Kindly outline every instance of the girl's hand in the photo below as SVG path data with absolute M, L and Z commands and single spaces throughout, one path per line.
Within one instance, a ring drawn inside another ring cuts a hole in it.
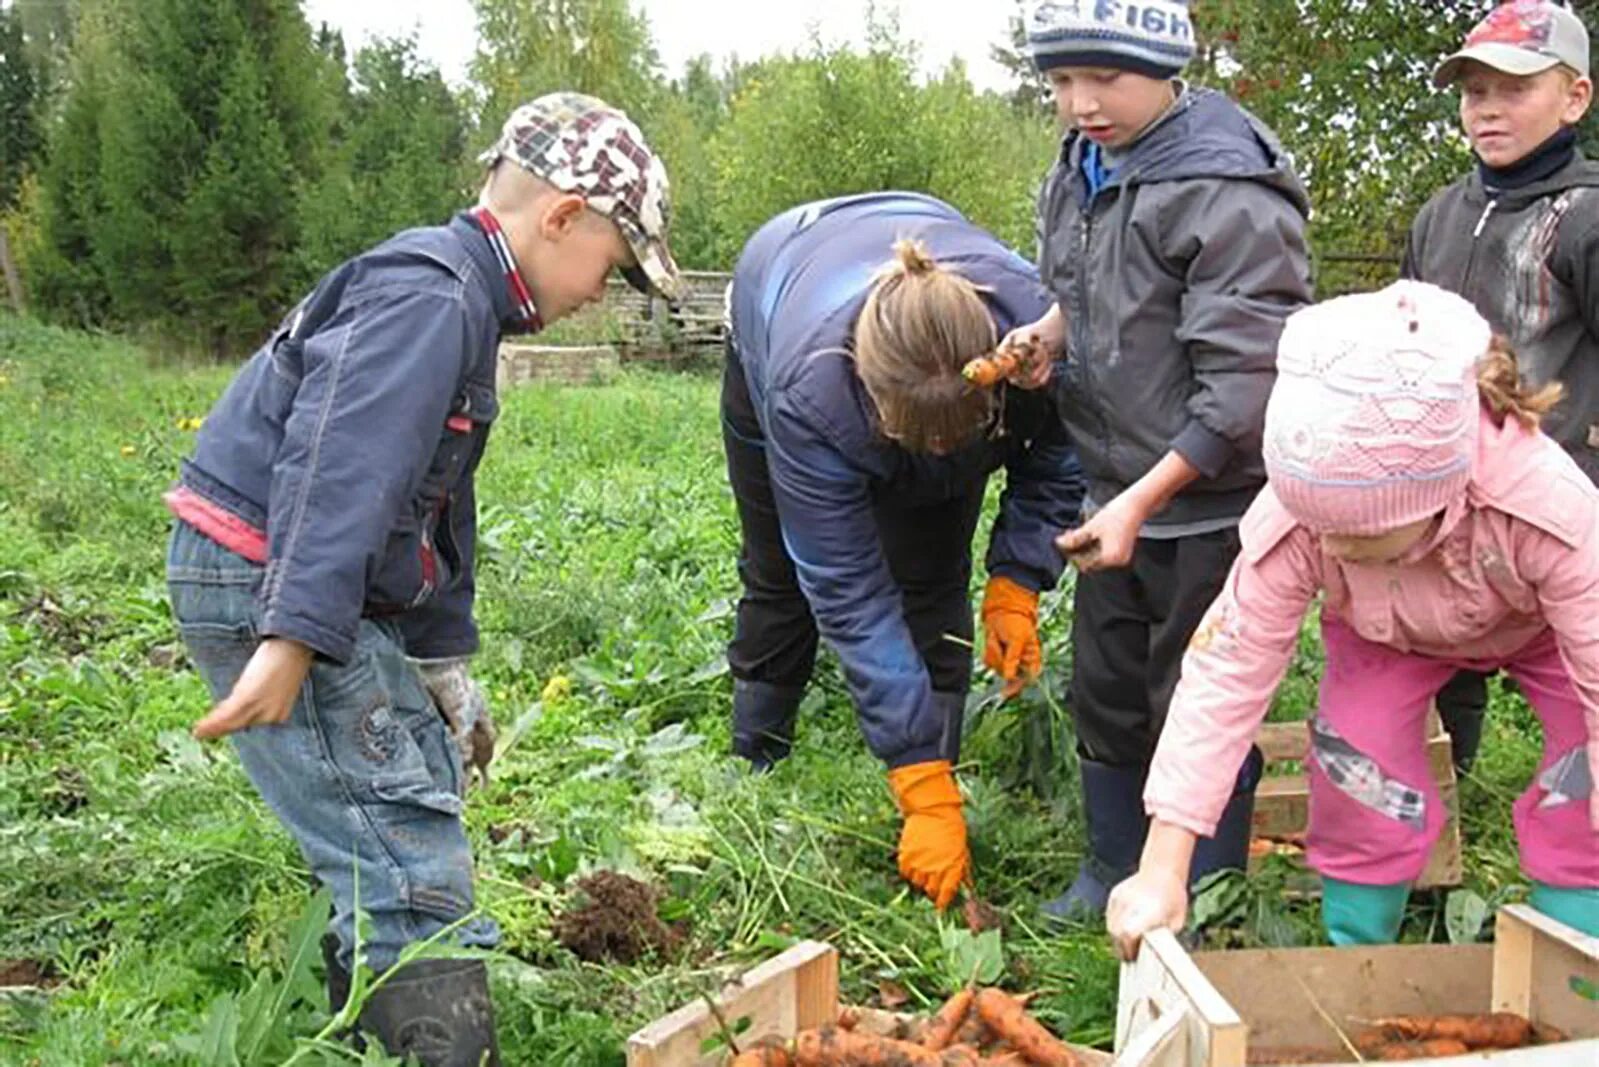
M 1163 928 L 1178 932 L 1186 923 L 1188 899 L 1186 875 L 1169 867 L 1142 865 L 1137 873 L 1114 888 L 1109 897 L 1106 913 L 1107 928 L 1120 959 L 1130 961 L 1136 958 L 1143 936 L 1150 931 Z
M 289 639 L 268 637 L 259 644 L 230 693 L 193 727 L 193 735 L 202 740 L 216 738 L 257 725 L 280 724 L 287 721 L 311 667 L 313 653 L 309 647 Z

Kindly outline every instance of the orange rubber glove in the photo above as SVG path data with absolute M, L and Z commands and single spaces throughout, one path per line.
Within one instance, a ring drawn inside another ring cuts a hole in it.
M 903 819 L 897 859 L 901 875 L 932 899 L 939 910 L 946 909 L 969 874 L 971 864 L 961 798 L 950 761 L 936 760 L 890 769 L 888 777 Z
M 1004 680 L 1003 697 L 1008 699 L 1016 695 L 1040 674 L 1042 665 L 1042 650 L 1037 631 L 1038 594 L 1005 577 L 997 576 L 989 579 L 982 604 L 981 613 L 985 636 L 984 661 L 987 667 Z

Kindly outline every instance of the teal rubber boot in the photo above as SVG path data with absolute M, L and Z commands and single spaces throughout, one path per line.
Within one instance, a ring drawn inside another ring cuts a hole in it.
M 1323 877 L 1323 924 L 1329 941 L 1336 946 L 1389 944 L 1396 940 L 1410 892 L 1410 884 L 1373 886 L 1359 884 Z
M 1531 906 L 1536 910 L 1591 937 L 1599 937 L 1599 888 L 1567 888 L 1551 886 L 1535 880 L 1530 900 Z

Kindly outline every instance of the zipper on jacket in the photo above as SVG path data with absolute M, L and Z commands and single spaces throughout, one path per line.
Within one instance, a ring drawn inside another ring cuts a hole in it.
M 1490 198 L 1475 227 L 1472 234 L 1472 242 L 1465 269 L 1460 286 L 1460 292 L 1470 300 L 1469 284 L 1477 255 L 1478 241 L 1498 203 L 1497 199 Z

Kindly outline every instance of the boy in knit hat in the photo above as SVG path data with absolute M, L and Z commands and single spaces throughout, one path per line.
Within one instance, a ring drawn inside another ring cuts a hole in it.
M 1186 875 L 1196 839 L 1211 832 L 1228 801 L 1229 788 L 1296 649 L 1303 618 L 1318 595 L 1326 658 L 1308 762 L 1311 797 L 1308 860 L 1323 877 L 1323 925 L 1334 944 L 1383 944 L 1397 936 L 1411 884 L 1421 872 L 1447 816 L 1426 755 L 1423 722 L 1439 683 L 1461 668 L 1506 670 L 1521 684 L 1542 724 L 1545 748 L 1532 782 L 1513 807 L 1516 833 L 1535 908 L 1593 937 L 1599 930 L 1599 626 L 1599 492 L 1537 422 L 1559 399 L 1559 386 L 1531 389 L 1519 379 L 1514 357 L 1465 299 L 1433 286 L 1407 280 L 1380 292 L 1340 298 L 1294 315 L 1282 336 L 1278 381 L 1266 414 L 1264 453 L 1269 483 L 1243 520 L 1243 552 L 1188 651 L 1143 799 L 1154 823 L 1136 876 L 1115 889 L 1106 918 L 1121 951 L 1130 957 L 1148 929 L 1182 927 L 1187 907 Z
M 485 964 L 477 959 L 424 959 L 396 965 L 407 946 L 453 930 L 453 941 L 476 948 L 495 944 L 499 930 L 475 909 L 471 849 L 462 822 L 466 755 L 485 762 L 493 743 L 486 702 L 466 667 L 479 642 L 474 620 L 475 474 L 498 409 L 494 374 L 501 335 L 534 331 L 601 298 L 613 270 L 638 287 L 675 297 L 680 280 L 666 245 L 668 186 L 664 167 L 625 114 L 580 93 L 552 93 L 515 110 L 484 162 L 490 167 L 477 205 L 443 225 L 405 231 L 328 273 L 239 372 L 210 414 L 167 502 L 176 518 L 167 569 L 172 606 L 184 643 L 217 702 L 193 730 L 201 738 L 228 736 L 256 789 L 296 840 L 313 874 L 332 890 L 334 914 L 324 949 L 333 1010 L 344 1008 L 357 963 L 387 974 L 361 1007 L 359 1024 L 391 1053 L 431 1067 L 480 1067 L 499 1063 Z M 356 908 L 371 917 L 360 961 L 354 958 Z
M 1046 316 L 1006 340 L 1039 342 L 1056 355 L 1055 394 L 1088 480 L 1084 524 L 1062 536 L 1058 545 L 1076 564 L 1071 691 L 1089 848 L 1075 883 L 1044 910 L 1056 918 L 1101 911 L 1111 886 L 1134 870 L 1147 825 L 1139 798 L 1186 645 L 1237 553 L 1239 520 L 1263 484 L 1259 435 L 1282 321 L 1311 298 L 1304 227 L 1309 200 L 1274 135 L 1218 92 L 1188 87 L 1178 78 L 1195 47 L 1187 4 L 1170 0 L 1115 2 L 1057 0 L 1036 5 L 1027 24 L 1029 54 L 1050 82 L 1066 133 L 1058 160 L 1045 181 L 1039 204 L 1041 273 L 1055 300 Z M 1197 873 L 1245 865 L 1258 755 L 1239 774 L 1234 800 L 1197 863 Z M 985 603 L 985 621 L 1004 603 Z
M 1589 34 L 1574 11 L 1550 0 L 1517 0 L 1498 6 L 1435 71 L 1437 86 L 1459 85 L 1461 121 L 1475 153 L 1477 168 L 1433 197 L 1413 222 L 1403 274 L 1459 292 L 1516 348 L 1528 378 L 1535 383 L 1562 382 L 1567 400 L 1546 419 L 1545 430 L 1566 448 L 1589 477 L 1599 483 L 1599 164 L 1585 160 L 1577 148 L 1576 126 L 1592 99 Z M 1456 763 L 1468 768 L 1479 744 L 1486 701 L 1486 678 L 1464 671 L 1439 692 L 1439 707 L 1454 744 Z

